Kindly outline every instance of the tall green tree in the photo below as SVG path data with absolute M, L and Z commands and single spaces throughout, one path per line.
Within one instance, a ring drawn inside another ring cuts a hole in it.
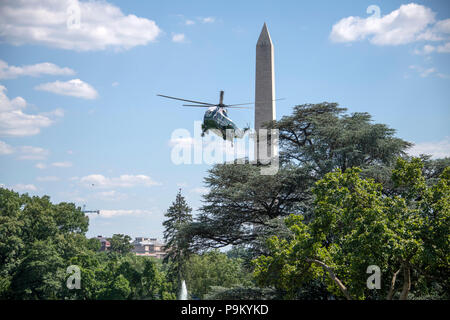
M 337 103 L 324 102 L 317 104 L 306 104 L 295 106 L 292 115 L 282 117 L 280 121 L 273 122 L 269 127 L 279 129 L 280 135 L 280 156 L 285 161 L 294 162 L 311 169 L 320 177 L 327 173 L 339 168 L 343 171 L 354 166 L 364 168 L 374 165 L 387 165 L 394 164 L 397 157 L 405 155 L 405 151 L 411 144 L 394 136 L 396 131 L 384 124 L 373 123 L 370 114 L 357 112 L 348 115 L 345 108 L 340 108 Z
M 340 169 L 327 175 L 314 186 L 314 219 L 306 224 L 302 215 L 292 215 L 285 221 L 294 235 L 292 240 L 281 239 L 275 236 L 268 240 L 269 254 L 261 256 L 255 260 L 255 277 L 262 286 L 272 285 L 285 292 L 286 296 L 292 298 L 305 283 L 314 279 L 324 279 L 330 293 L 348 299 L 378 298 L 383 299 L 407 299 L 412 289 L 420 295 L 419 280 L 439 282 L 443 287 L 443 293 L 449 289 L 448 278 L 444 270 L 448 267 L 449 259 L 450 193 L 450 166 L 444 170 L 437 183 L 430 187 L 426 185 L 422 171 L 423 165 L 419 159 L 414 159 L 410 162 L 399 159 L 391 175 L 398 194 L 387 198 L 382 192 L 382 185 L 375 183 L 373 179 L 362 179 L 358 168 L 347 169 L 344 173 Z M 381 290 L 372 291 L 366 287 L 367 269 L 371 264 L 379 267 L 382 275 Z
M 176 278 L 176 281 L 179 283 L 183 277 L 185 264 L 189 256 L 189 239 L 186 235 L 184 228 L 192 222 L 192 208 L 189 207 L 185 199 L 182 195 L 180 189 L 174 201 L 165 214 L 166 219 L 163 223 L 164 229 L 164 238 L 166 250 L 167 253 L 164 259 L 166 263 L 170 262 L 171 272 Z
M 288 168 L 280 168 L 279 172 L 272 176 L 261 176 L 259 167 L 249 164 L 226 164 L 213 166 L 208 175 L 205 179 L 205 184 L 210 190 L 204 197 L 204 204 L 200 209 L 200 213 L 193 223 L 188 226 L 187 231 L 192 237 L 191 243 L 194 248 L 200 250 L 223 247 L 229 245 L 252 245 L 265 233 L 275 231 L 280 232 L 276 224 L 277 218 L 289 215 L 293 211 L 302 210 L 302 201 L 306 201 L 311 197 L 308 193 L 308 185 L 313 181 L 302 169 Z

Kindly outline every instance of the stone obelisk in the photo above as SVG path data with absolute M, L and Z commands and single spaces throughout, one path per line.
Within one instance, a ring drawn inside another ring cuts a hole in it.
M 271 121 L 276 120 L 275 91 L 274 58 L 274 51 L 273 44 L 266 24 L 265 22 L 263 27 L 256 46 L 256 66 L 255 89 L 255 133 L 259 135 L 259 129 L 264 128 L 264 124 Z M 263 143 L 267 143 L 267 156 L 271 157 L 275 153 L 269 141 L 259 139 L 255 141 L 255 159 L 260 159 L 259 152 L 260 147 Z

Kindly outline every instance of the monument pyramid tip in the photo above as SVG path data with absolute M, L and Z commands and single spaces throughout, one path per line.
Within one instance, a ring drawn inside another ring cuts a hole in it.
M 272 44 L 272 42 L 268 29 L 266 22 L 264 22 L 264 24 L 258 40 L 258 43 L 256 44 Z

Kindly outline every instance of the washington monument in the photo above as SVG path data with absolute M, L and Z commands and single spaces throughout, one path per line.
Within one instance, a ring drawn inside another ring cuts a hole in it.
M 255 89 L 255 131 L 257 135 L 260 129 L 264 127 L 264 123 L 276 120 L 275 89 L 274 64 L 274 51 L 273 44 L 266 24 L 265 22 L 256 45 L 256 66 Z M 269 141 L 265 139 L 259 139 L 255 148 L 255 158 L 260 159 L 259 150 L 263 144 L 267 144 L 268 148 L 267 156 L 272 157 L 274 154 L 274 150 Z

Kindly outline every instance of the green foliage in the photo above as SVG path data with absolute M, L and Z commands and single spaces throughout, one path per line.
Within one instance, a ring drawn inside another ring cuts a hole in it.
M 204 255 L 193 255 L 188 261 L 186 265 L 186 271 L 185 278 L 188 290 L 192 297 L 202 298 L 210 291 L 212 286 L 217 286 L 229 288 L 239 285 L 246 286 L 251 285 L 251 274 L 243 268 L 242 260 L 238 258 L 230 258 L 224 253 L 215 250 L 202 254 Z
M 274 289 L 270 288 L 246 287 L 241 286 L 237 286 L 232 288 L 228 288 L 217 286 L 212 286 L 210 291 L 205 297 L 206 300 L 269 300 L 278 299 L 279 297 Z
M 113 252 L 121 254 L 125 254 L 131 252 L 133 245 L 131 244 L 131 240 L 132 240 L 130 236 L 121 234 L 115 234 L 111 237 L 113 238 L 107 238 L 110 243 L 110 252 Z
M 164 262 L 169 263 L 170 268 L 169 271 L 169 276 L 174 283 L 178 286 L 182 279 L 184 273 L 185 263 L 190 255 L 189 246 L 189 239 L 184 231 L 187 225 L 192 222 L 191 208 L 187 204 L 186 200 L 181 194 L 181 188 L 175 200 L 164 216 L 168 218 L 162 223 L 165 229 L 164 234 L 165 246 L 167 254 L 164 259 Z
M 308 197 L 305 191 L 306 185 L 311 179 L 305 176 L 301 170 L 290 170 L 282 168 L 275 176 L 262 176 L 258 167 L 248 164 L 225 164 L 215 166 L 209 171 L 209 175 L 205 180 L 206 185 L 211 191 L 203 197 L 205 203 L 201 208 L 197 220 L 186 229 L 192 236 L 192 246 L 197 249 L 204 249 L 220 247 L 227 245 L 248 245 L 256 241 L 260 233 L 256 233 L 249 226 L 251 224 L 266 230 L 271 224 L 271 220 L 281 216 L 285 216 L 289 214 L 299 201 Z
M 310 223 L 306 223 L 301 215 L 292 215 L 286 219 L 286 223 L 294 234 L 294 238 L 290 241 L 273 236 L 268 241 L 269 254 L 261 256 L 255 260 L 255 277 L 260 285 L 265 286 L 272 285 L 285 292 L 286 298 L 293 298 L 300 287 L 313 279 L 324 279 L 330 293 L 338 297 L 357 299 L 374 298 L 374 293 L 366 288 L 367 266 L 378 265 L 382 273 L 381 289 L 376 292 L 376 297 L 392 298 L 398 290 L 396 280 L 402 282 L 401 299 L 407 299 L 411 286 L 416 295 L 420 292 L 420 286 L 415 284 L 433 281 L 439 282 L 448 293 L 448 278 L 445 274 L 445 270 L 448 266 L 449 253 L 450 191 L 449 184 L 450 168 L 446 168 L 442 173 L 438 182 L 431 187 L 427 187 L 422 173 L 423 165 L 419 158 L 408 162 L 399 158 L 392 173 L 397 195 L 386 197 L 382 192 L 382 186 L 371 179 L 362 179 L 358 168 L 347 169 L 344 173 L 339 169 L 328 174 L 314 185 L 314 218 Z
M 0 299 L 175 299 L 181 277 L 186 280 L 191 297 L 214 299 L 270 299 L 274 298 L 307 299 L 349 298 L 354 299 L 410 298 L 415 299 L 448 299 L 450 290 L 448 279 L 450 213 L 450 158 L 433 160 L 427 155 L 411 159 L 403 153 L 411 144 L 394 136 L 395 131 L 382 124 L 374 124 L 367 113 L 346 114 L 336 103 L 321 103 L 296 106 L 292 114 L 267 125 L 280 130 L 281 168 L 274 176 L 262 176 L 258 165 L 242 164 L 215 165 L 209 171 L 204 183 L 211 191 L 204 196 L 204 203 L 195 219 L 180 191 L 166 214 L 164 237 L 168 254 L 164 262 L 131 254 L 130 236 L 115 234 L 111 239 L 111 253 L 100 252 L 98 239 L 87 239 L 88 217 L 72 203 L 52 204 L 48 196 L 32 197 L 0 188 Z M 379 265 L 382 273 L 381 291 L 368 290 L 366 285 L 368 265 Z M 71 265 L 79 266 L 81 274 L 81 290 L 68 290 L 66 268 Z M 226 254 L 208 249 L 229 246 L 236 246 Z M 192 251 L 205 252 L 198 256 Z
M 321 176 L 338 168 L 344 171 L 348 168 L 356 166 L 364 168 L 372 165 L 381 164 L 388 165 L 394 163 L 397 157 L 405 155 L 404 150 L 412 145 L 394 136 L 395 130 L 390 128 L 383 124 L 373 124 L 371 117 L 368 113 L 354 113 L 350 115 L 344 114 L 346 108 L 339 108 L 337 103 L 324 102 L 319 104 L 307 104 L 295 106 L 292 115 L 283 117 L 279 122 L 275 122 L 270 126 L 280 130 L 280 146 L 282 150 L 280 154 L 285 161 L 292 161 L 313 169 L 317 174 Z
M 0 298 L 31 299 L 52 299 L 59 298 L 64 286 L 66 262 L 69 255 L 79 252 L 78 245 L 85 246 L 88 240 L 83 236 L 88 227 L 88 221 L 81 210 L 72 204 L 62 203 L 55 205 L 51 203 L 49 197 L 30 197 L 26 194 L 20 195 L 7 189 L 0 188 Z
M 47 196 L 41 197 L 28 197 L 0 187 L 0 299 L 175 299 L 175 290 L 167 279 L 167 274 L 160 262 L 148 257 L 140 257 L 129 253 L 131 237 L 124 235 L 114 235 L 111 239 L 112 254 L 98 251 L 100 245 L 98 239 L 86 239 L 85 234 L 88 227 L 88 219 L 80 209 L 69 203 L 52 204 Z M 79 266 L 81 278 L 80 289 L 67 289 L 66 282 L 70 275 L 65 270 L 72 265 Z

